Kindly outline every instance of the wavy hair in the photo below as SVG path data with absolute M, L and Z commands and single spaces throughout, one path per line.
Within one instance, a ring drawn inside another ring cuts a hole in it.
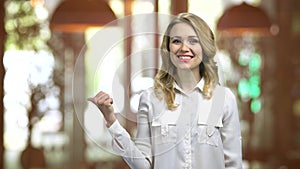
M 219 83 L 218 70 L 214 57 L 216 53 L 215 39 L 213 33 L 205 21 L 199 17 L 191 13 L 181 13 L 174 18 L 169 24 L 163 37 L 163 40 L 161 45 L 161 49 L 160 53 L 162 58 L 162 64 L 160 69 L 155 77 L 154 87 L 156 96 L 161 99 L 165 99 L 168 109 L 173 110 L 179 106 L 174 103 L 175 99 L 175 95 L 174 84 L 175 80 L 173 75 L 176 73 L 176 68 L 173 64 L 170 59 L 170 52 L 169 48 L 170 40 L 170 32 L 174 25 L 178 23 L 186 23 L 192 26 L 198 37 L 203 51 L 202 61 L 199 66 L 200 68 L 200 76 L 205 80 L 203 90 L 204 96 L 208 99 L 212 98 L 212 93 L 215 86 Z

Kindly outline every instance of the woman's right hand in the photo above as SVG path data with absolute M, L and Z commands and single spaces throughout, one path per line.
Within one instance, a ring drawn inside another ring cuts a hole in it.
M 98 93 L 93 97 L 88 98 L 88 100 L 95 104 L 99 109 L 102 113 L 107 123 L 107 125 L 108 127 L 114 123 L 116 119 L 116 117 L 114 113 L 114 109 L 112 103 L 113 105 L 113 99 L 106 93 L 102 91 L 101 91 Z

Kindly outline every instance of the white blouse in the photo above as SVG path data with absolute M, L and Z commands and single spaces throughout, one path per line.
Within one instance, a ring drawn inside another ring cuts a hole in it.
M 165 101 L 161 100 L 156 97 L 152 88 L 145 91 L 141 95 L 138 114 L 137 131 L 136 137 L 133 142 L 127 131 L 120 125 L 118 121 L 114 122 L 108 129 L 113 138 L 113 147 L 114 151 L 123 157 L 123 158 L 132 169 L 211 169 L 242 169 L 241 137 L 238 110 L 234 94 L 227 88 L 221 87 L 225 92 L 225 99 L 221 107 L 212 102 L 216 96 L 209 100 L 205 99 L 202 92 L 204 82 L 202 79 L 195 88 L 195 89 L 188 93 L 184 93 L 175 83 L 174 87 L 176 92 L 175 103 L 179 104 L 178 108 L 174 110 L 168 110 Z M 217 111 L 211 118 L 212 113 Z

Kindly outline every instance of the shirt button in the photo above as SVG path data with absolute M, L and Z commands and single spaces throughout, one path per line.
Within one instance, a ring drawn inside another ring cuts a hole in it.
M 188 169 L 192 168 L 191 167 L 190 164 L 186 164 L 185 168 Z

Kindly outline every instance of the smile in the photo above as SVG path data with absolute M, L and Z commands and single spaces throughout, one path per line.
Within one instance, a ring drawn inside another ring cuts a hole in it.
M 191 60 L 194 56 L 190 55 L 177 55 L 177 57 L 178 57 L 180 61 L 185 62 L 187 62 Z

